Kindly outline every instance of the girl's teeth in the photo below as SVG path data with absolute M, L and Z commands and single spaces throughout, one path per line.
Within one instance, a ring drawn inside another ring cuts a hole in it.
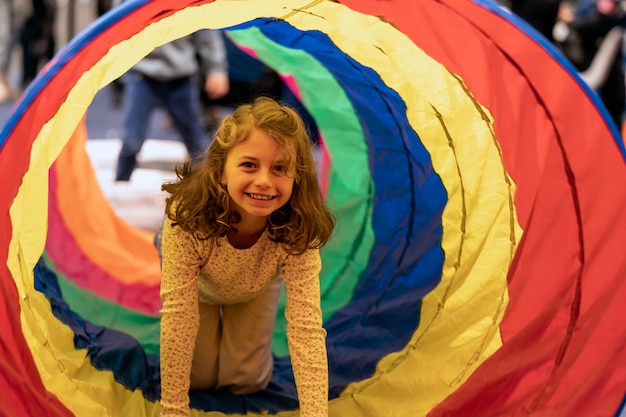
M 274 197 L 270 196 L 265 196 L 253 194 L 250 194 L 251 197 L 255 199 L 268 200 L 272 199 Z

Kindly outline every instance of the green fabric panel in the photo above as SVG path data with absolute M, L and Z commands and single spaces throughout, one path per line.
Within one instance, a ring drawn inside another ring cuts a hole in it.
M 58 270 L 48 256 L 44 253 L 44 259 L 47 265 L 56 275 L 64 299 L 73 311 L 92 324 L 107 327 L 124 332 L 132 336 L 140 343 L 146 354 L 159 354 L 160 344 L 160 317 L 149 316 L 126 308 L 113 302 L 100 297 L 79 287 Z
M 361 125 L 349 100 L 341 87 L 329 71 L 306 51 L 286 48 L 268 38 L 256 27 L 228 32 L 233 40 L 254 50 L 261 61 L 282 75 L 291 75 L 296 79 L 303 104 L 315 119 L 332 160 L 329 172 L 328 204 L 337 215 L 338 223 L 332 241 L 322 249 L 323 268 L 321 273 L 322 305 L 325 321 L 350 301 L 361 276 L 368 264 L 371 249 L 374 243 L 374 234 L 371 222 L 374 190 L 368 163 L 368 151 Z M 278 356 L 287 356 L 286 325 L 284 316 L 285 294 L 284 289 L 281 297 L 274 335 L 273 352 Z M 337 115 L 341 115 L 341 123 L 337 122 Z

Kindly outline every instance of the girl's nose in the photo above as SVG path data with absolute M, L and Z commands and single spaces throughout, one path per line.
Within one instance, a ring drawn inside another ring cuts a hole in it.
M 270 186 L 271 186 L 270 172 L 266 170 L 259 170 L 254 182 L 256 186 L 266 188 Z

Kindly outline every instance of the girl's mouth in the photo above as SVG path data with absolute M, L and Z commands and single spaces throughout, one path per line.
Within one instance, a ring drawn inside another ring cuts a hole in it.
M 274 196 L 264 195 L 249 193 L 247 193 L 247 195 L 254 199 L 259 200 L 271 200 L 276 197 Z

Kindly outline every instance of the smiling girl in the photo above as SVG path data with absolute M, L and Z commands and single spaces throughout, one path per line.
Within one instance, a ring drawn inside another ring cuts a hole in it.
M 319 250 L 331 237 L 335 219 L 324 203 L 317 180 L 309 137 L 297 112 L 268 98 L 258 98 L 251 104 L 241 106 L 223 120 L 208 151 L 206 161 L 196 167 L 189 160 L 176 168 L 178 181 L 163 184 L 163 190 L 169 193 L 160 244 L 162 253 L 161 316 L 161 417 L 190 416 L 188 389 L 228 389 L 236 394 L 247 394 L 263 390 L 269 382 L 273 368 L 271 345 L 280 287 L 285 284 L 287 297 L 285 312 L 289 350 L 299 398 L 301 417 L 323 417 L 328 415 L 328 373 L 325 340 L 326 333 L 322 326 L 319 275 L 321 264 Z

